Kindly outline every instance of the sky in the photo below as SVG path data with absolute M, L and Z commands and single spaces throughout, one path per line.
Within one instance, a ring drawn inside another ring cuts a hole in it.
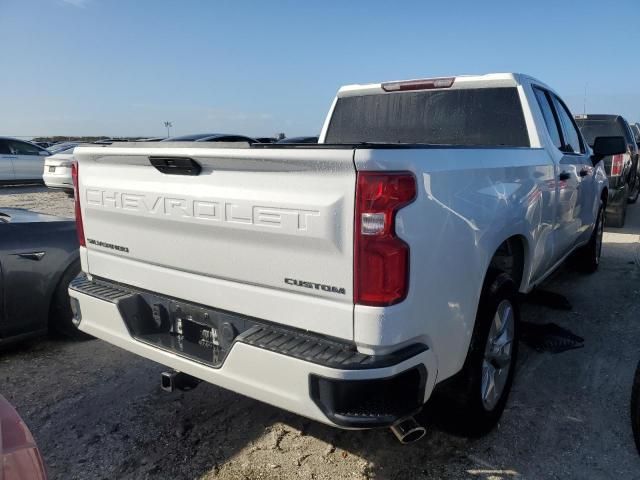
M 337 89 L 342 85 L 402 79 L 515 71 L 535 76 L 556 90 L 575 113 L 583 113 L 586 89 L 586 110 L 591 113 L 619 113 L 632 122 L 640 121 L 640 0 L 583 0 L 538 0 L 531 2 L 492 0 L 423 1 L 331 0 L 318 1 L 72 0 L 0 0 L 0 135 L 29 137 L 51 135 L 166 136 L 164 121 L 173 122 L 172 136 L 205 131 L 263 136 L 284 132 L 288 136 L 318 134 Z

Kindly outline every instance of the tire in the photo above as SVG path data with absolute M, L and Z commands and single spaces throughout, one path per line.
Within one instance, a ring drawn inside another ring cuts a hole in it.
M 487 434 L 496 426 L 504 410 L 513 381 L 517 361 L 519 332 L 519 313 L 516 284 L 506 273 L 489 270 L 481 296 L 473 334 L 465 363 L 461 371 L 450 379 L 443 382 L 434 393 L 427 414 L 436 425 L 451 433 L 467 437 L 477 437 Z M 493 343 L 489 343 L 492 336 L 494 342 L 504 335 L 495 335 L 496 327 L 496 318 L 505 313 L 505 306 L 510 309 L 511 320 L 503 324 L 507 327 L 504 331 L 508 333 L 510 324 L 511 342 L 503 342 L 502 353 L 509 346 L 508 358 L 495 352 L 491 363 L 487 355 Z M 493 376 L 495 386 L 503 385 L 501 389 L 493 388 L 494 397 L 490 395 L 490 376 L 492 370 L 497 376 Z M 499 369 L 496 364 L 502 365 Z
M 595 227 L 590 239 L 589 242 L 578 251 L 575 257 L 576 265 L 579 270 L 585 273 L 593 273 L 599 268 L 602 245 L 602 239 L 605 221 L 604 216 L 604 206 L 601 206 L 598 212 Z
M 69 283 L 77 276 L 80 271 L 80 262 L 76 259 L 67 269 L 63 274 L 56 288 L 52 297 L 50 311 L 50 326 L 57 332 L 65 336 L 76 339 L 85 339 L 94 338 L 79 330 L 72 321 L 73 314 L 71 308 L 68 292 Z
M 635 181 L 634 189 L 633 190 L 630 194 L 627 200 L 627 203 L 632 204 L 636 203 L 640 194 L 640 177 L 636 176 Z
M 630 412 L 633 435 L 637 450 L 640 454 L 640 363 L 639 363 L 635 373 L 632 389 Z
M 627 203 L 626 202 L 613 214 L 606 215 L 606 225 L 610 227 L 619 228 L 625 227 L 624 226 L 626 218 Z

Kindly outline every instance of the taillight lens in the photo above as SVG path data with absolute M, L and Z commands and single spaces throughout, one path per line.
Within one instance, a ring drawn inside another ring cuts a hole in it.
M 396 236 L 395 227 L 396 212 L 414 200 L 416 195 L 416 180 L 411 172 L 357 172 L 357 178 L 354 259 L 354 303 L 371 306 L 386 306 L 396 304 L 407 296 L 409 279 L 409 246 L 402 240 Z
M 80 202 L 80 196 L 78 179 L 79 167 L 77 161 L 72 161 L 71 168 L 72 178 L 74 189 L 75 216 L 77 233 L 78 239 L 80 246 L 86 246 Z
M 620 176 L 622 173 L 623 168 L 624 156 L 623 154 L 613 155 L 612 160 L 611 172 L 610 176 Z

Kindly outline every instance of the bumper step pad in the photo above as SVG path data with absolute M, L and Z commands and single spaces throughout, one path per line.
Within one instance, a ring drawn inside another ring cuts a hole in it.
M 353 342 L 342 341 L 292 328 L 277 326 L 262 320 L 209 307 L 198 306 L 191 304 L 194 308 L 208 310 L 211 319 L 223 316 L 230 323 L 234 324 L 235 336 L 230 343 L 241 342 L 252 346 L 320 365 L 341 370 L 360 370 L 390 367 L 427 350 L 426 345 L 414 344 L 387 355 L 366 355 L 358 352 L 356 346 Z M 140 333 L 128 319 L 132 317 L 144 317 L 143 310 L 159 303 L 178 302 L 184 305 L 190 303 L 180 300 L 176 300 L 153 293 L 114 283 L 107 280 L 95 278 L 90 281 L 85 274 L 81 274 L 69 284 L 72 290 L 116 304 L 121 312 L 126 314 L 123 318 L 133 337 L 148 343 L 152 336 Z M 215 365 L 208 361 L 204 362 L 216 367 L 221 366 L 225 358 L 221 358 Z M 177 351 L 175 353 L 190 357 L 183 352 Z M 130 310 L 139 310 L 140 316 Z

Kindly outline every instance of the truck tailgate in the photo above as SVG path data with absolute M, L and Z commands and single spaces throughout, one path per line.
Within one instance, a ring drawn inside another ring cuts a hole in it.
M 79 190 L 87 252 L 85 269 L 92 275 L 189 301 L 344 339 L 353 339 L 353 233 L 355 174 L 352 148 L 269 149 L 214 148 L 192 144 L 188 146 L 141 146 L 78 147 L 73 154 L 79 165 Z M 202 167 L 199 175 L 165 174 L 151 164 L 150 158 L 191 158 Z

